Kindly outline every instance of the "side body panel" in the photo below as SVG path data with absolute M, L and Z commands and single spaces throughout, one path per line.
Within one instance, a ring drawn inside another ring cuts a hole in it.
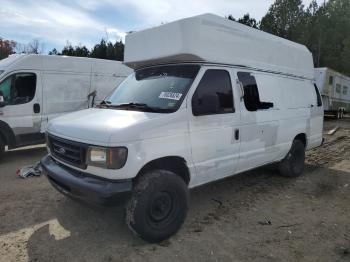
M 191 182 L 191 186 L 196 186 L 234 174 L 238 162 L 240 142 L 234 138 L 235 129 L 239 129 L 240 123 L 239 96 L 237 92 L 235 79 L 231 68 L 213 67 L 202 67 L 201 71 L 188 94 L 187 101 L 190 143 L 192 156 L 196 171 L 196 176 Z M 192 97 L 201 79 L 207 69 L 215 69 L 226 70 L 230 75 L 232 85 L 235 111 L 234 113 L 218 114 L 199 116 L 194 116 L 192 112 Z

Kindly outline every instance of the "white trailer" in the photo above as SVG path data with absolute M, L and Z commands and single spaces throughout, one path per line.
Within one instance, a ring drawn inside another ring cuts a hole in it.
M 322 96 L 323 104 L 325 112 L 331 114 L 335 115 L 338 119 L 342 118 L 346 112 L 350 112 L 350 77 L 344 75 L 329 68 L 315 68 L 315 80 L 316 84 L 319 89 Z
M 108 95 L 133 71 L 119 61 L 74 57 L 39 55 L 12 55 L 8 58 L 0 61 L 0 156 L 3 152 L 6 144 L 10 149 L 44 142 L 44 136 L 48 121 L 62 114 L 88 108 L 93 102 L 98 103 Z

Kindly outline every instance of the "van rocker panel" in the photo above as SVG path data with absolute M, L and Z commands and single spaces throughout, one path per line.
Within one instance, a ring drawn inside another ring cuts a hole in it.
M 100 178 L 71 169 L 55 162 L 51 156 L 48 155 L 41 159 L 41 164 L 44 172 L 52 186 L 61 193 L 71 198 L 90 203 L 106 205 L 122 204 L 129 197 L 132 190 L 132 180 L 130 179 L 114 181 Z

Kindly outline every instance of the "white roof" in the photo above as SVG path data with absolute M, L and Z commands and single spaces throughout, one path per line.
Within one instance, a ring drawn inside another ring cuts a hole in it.
M 15 54 L 17 55 L 12 55 L 7 58 L 0 61 L 0 70 L 5 70 L 9 71 L 14 70 L 38 70 L 68 72 L 89 73 L 94 72 L 92 73 L 107 74 L 114 74 L 117 76 L 121 76 L 125 77 L 132 73 L 132 69 L 124 65 L 122 62 L 118 61 L 99 59 L 81 57 L 61 56 L 52 55 L 20 54 Z
M 133 33 L 126 36 L 126 41 L 124 59 L 124 63 L 133 68 L 137 68 L 153 64 L 157 64 L 171 62 L 201 61 L 214 63 L 238 65 L 265 70 L 280 72 L 287 74 L 313 79 L 314 71 L 312 55 L 308 49 L 304 46 L 290 41 L 215 15 L 209 14 L 205 14 L 180 20 L 153 28 Z

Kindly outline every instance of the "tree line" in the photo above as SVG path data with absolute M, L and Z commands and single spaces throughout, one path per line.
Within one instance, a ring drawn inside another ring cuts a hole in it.
M 73 47 L 71 43 L 68 42 L 61 52 L 58 52 L 55 48 L 49 52 L 49 55 L 64 55 L 68 56 L 87 57 L 114 60 L 123 61 L 124 55 L 124 45 L 122 41 L 117 41 L 113 44 L 112 42 L 101 39 L 100 43 L 97 44 L 90 50 L 85 46 L 78 45 Z
M 270 7 L 266 15 L 259 21 L 252 17 L 248 13 L 236 20 L 232 15 L 228 15 L 227 19 L 238 22 L 263 31 L 306 45 L 313 54 L 315 67 L 329 67 L 346 74 L 350 75 L 350 0 L 328 0 L 319 6 L 315 0 L 313 0 L 309 6 L 304 6 L 301 0 L 276 0 Z M 50 55 L 61 55 L 87 57 L 116 60 L 122 61 L 124 56 L 124 45 L 121 41 L 111 42 L 101 38 L 100 42 L 90 49 L 83 45 L 73 46 L 68 42 L 61 51 L 54 49 L 49 52 Z M 1 59 L 16 51 L 16 42 L 2 39 L 0 37 L 0 59 Z M 32 52 L 37 53 L 40 49 L 28 47 L 28 50 L 22 50 L 23 53 Z
M 315 67 L 329 67 L 350 76 L 350 0 L 331 0 L 325 1 L 320 7 L 315 0 L 313 0 L 307 8 L 303 5 L 302 0 L 276 0 L 270 7 L 266 15 L 259 22 L 247 14 L 237 20 L 238 22 L 301 44 L 306 45 L 313 55 Z M 235 20 L 230 14 L 227 19 Z

